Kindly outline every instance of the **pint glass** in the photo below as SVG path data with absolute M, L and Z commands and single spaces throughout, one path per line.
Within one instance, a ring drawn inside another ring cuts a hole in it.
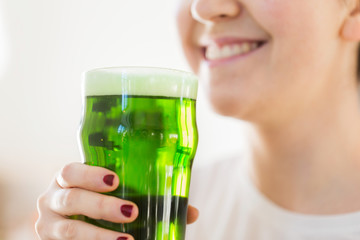
M 82 121 L 79 133 L 84 163 L 91 165 L 104 167 L 116 172 L 120 180 L 119 187 L 114 191 L 107 194 L 134 202 L 139 207 L 139 215 L 133 223 L 121 224 L 81 216 L 77 218 L 101 227 L 131 234 L 138 240 L 184 240 L 191 169 L 197 146 L 198 138 L 195 113 L 197 89 L 197 78 L 192 74 L 176 70 L 149 68 L 123 67 L 125 68 L 108 68 L 91 70 L 84 74 L 83 85 L 84 104 Z

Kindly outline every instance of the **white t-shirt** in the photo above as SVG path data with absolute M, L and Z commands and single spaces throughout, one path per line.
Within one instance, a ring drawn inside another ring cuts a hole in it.
M 186 240 L 294 240 L 360 240 L 360 212 L 337 215 L 309 215 L 294 213 L 284 209 L 276 205 L 264 196 L 253 184 L 244 169 L 241 159 L 240 158 L 220 162 L 203 168 L 193 169 L 190 191 L 190 196 L 189 203 L 199 209 L 200 213 L 198 221 L 192 224 L 187 226 Z

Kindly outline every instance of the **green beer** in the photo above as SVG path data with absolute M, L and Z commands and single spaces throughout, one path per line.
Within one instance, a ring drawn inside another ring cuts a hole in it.
M 83 118 L 80 130 L 80 138 L 85 164 L 104 167 L 116 172 L 120 180 L 119 187 L 114 191 L 107 194 L 135 202 L 139 209 L 139 217 L 132 223 L 120 224 L 84 217 L 79 218 L 101 227 L 131 234 L 138 240 L 185 240 L 187 204 L 192 163 L 195 155 L 198 139 L 195 114 L 197 85 L 197 79 L 191 74 L 173 70 L 150 68 L 109 68 L 90 71 L 85 74 L 84 85 L 84 109 Z

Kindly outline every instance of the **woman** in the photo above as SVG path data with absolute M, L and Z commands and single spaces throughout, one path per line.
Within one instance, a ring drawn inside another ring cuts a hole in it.
M 241 158 L 221 162 L 221 166 L 212 166 L 193 174 L 190 203 L 200 206 L 201 214 L 197 224 L 188 228 L 187 239 L 242 239 L 246 240 L 281 239 L 360 239 L 360 120 L 358 88 L 358 47 L 360 39 L 360 0 L 180 0 L 178 16 L 179 32 L 186 57 L 194 72 L 198 74 L 215 110 L 223 115 L 247 121 L 248 147 Z M 133 239 L 130 235 L 116 233 L 79 222 L 75 222 L 64 217 L 73 214 L 82 214 L 115 222 L 129 222 L 136 218 L 138 209 L 132 203 L 95 193 L 114 190 L 120 181 L 110 170 L 73 163 L 64 167 L 45 194 L 40 197 L 38 203 L 40 216 L 37 225 L 37 232 L 42 239 Z M 190 207 L 188 223 L 197 219 L 197 210 Z

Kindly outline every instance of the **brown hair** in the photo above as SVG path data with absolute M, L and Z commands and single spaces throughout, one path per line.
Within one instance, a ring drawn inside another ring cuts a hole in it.
M 360 46 L 359 44 L 358 51 L 358 57 L 357 68 L 357 72 L 358 74 L 357 75 L 360 82 Z
M 357 69 L 357 75 L 360 83 L 360 45 L 359 43 L 358 50 L 358 54 Z M 357 2 L 357 4 L 356 9 L 360 10 L 360 0 L 355 1 Z

